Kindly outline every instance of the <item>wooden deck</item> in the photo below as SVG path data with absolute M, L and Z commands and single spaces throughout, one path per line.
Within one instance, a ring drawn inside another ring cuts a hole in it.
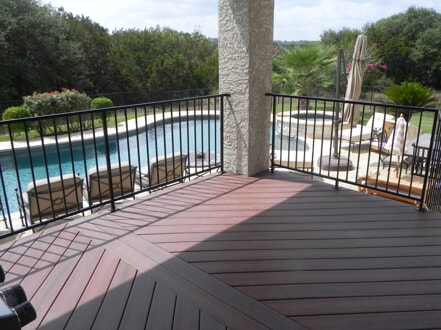
M 432 329 L 441 327 L 441 214 L 416 211 L 414 206 L 346 189 L 336 190 L 330 185 L 291 173 L 282 171 L 251 178 L 226 174 L 204 177 L 173 188 L 123 204 L 118 212 L 110 213 L 105 211 L 39 232 L 26 238 L 0 245 L 1 264 L 6 272 L 5 287 L 20 282 L 38 313 L 38 318 L 24 329 L 264 329 Z

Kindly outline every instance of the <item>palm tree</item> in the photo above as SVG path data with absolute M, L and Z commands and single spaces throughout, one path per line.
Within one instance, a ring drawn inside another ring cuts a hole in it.
M 387 97 L 389 102 L 393 104 L 400 105 L 420 107 L 435 107 L 438 101 L 436 95 L 435 91 L 430 88 L 423 85 L 417 82 L 404 82 L 399 85 L 393 85 L 387 88 L 382 93 Z M 407 110 L 403 110 L 403 115 L 408 123 L 413 113 L 412 111 Z
M 275 67 L 275 71 L 273 74 L 273 82 L 279 84 L 281 92 L 285 94 L 307 96 L 312 95 L 315 89 L 319 87 L 329 87 L 332 83 L 330 70 L 335 67 L 336 57 L 336 51 L 335 47 L 315 45 L 309 45 L 305 46 L 297 47 L 292 50 L 282 49 L 280 56 L 274 59 L 273 63 Z

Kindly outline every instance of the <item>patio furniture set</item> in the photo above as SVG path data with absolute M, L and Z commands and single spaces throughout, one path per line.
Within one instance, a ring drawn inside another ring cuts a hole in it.
M 423 190 L 423 174 L 425 170 L 430 138 L 430 134 L 419 134 L 419 130 L 414 124 L 406 123 L 403 136 L 401 136 L 401 141 L 402 145 L 398 146 L 398 140 L 397 119 L 393 116 L 381 113 L 376 113 L 369 120 L 366 125 L 359 125 L 350 129 L 346 129 L 342 131 L 342 139 L 350 142 L 350 150 L 354 151 L 356 142 L 360 144 L 365 141 L 369 141 L 371 150 L 379 153 L 380 166 L 376 165 L 374 170 L 369 174 L 356 178 L 359 185 L 359 191 L 398 200 L 409 203 L 418 205 L 417 199 L 421 197 Z M 409 197 L 399 196 L 401 195 L 406 195 Z
M 21 194 L 16 190 L 22 224 L 25 225 L 23 219 L 32 223 L 70 213 L 83 209 L 83 200 L 91 207 L 101 205 L 104 201 L 132 194 L 135 190 L 135 182 L 142 189 L 153 189 L 163 183 L 182 182 L 188 171 L 188 166 L 202 166 L 202 163 L 189 163 L 189 158 L 187 154 L 177 153 L 163 156 L 151 161 L 149 168 L 138 170 L 136 166 L 128 162 L 116 163 L 112 164 L 109 170 L 106 165 L 88 170 L 87 184 L 79 175 L 71 174 L 43 179 L 29 183 L 25 191 Z

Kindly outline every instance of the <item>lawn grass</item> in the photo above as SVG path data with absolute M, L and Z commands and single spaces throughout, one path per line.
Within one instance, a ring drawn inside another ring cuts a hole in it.
M 423 112 L 421 115 L 421 133 L 431 133 L 433 128 L 434 112 Z M 331 102 L 317 101 L 311 100 L 310 105 L 311 110 L 321 112 L 326 111 L 332 111 L 333 103 Z M 127 119 L 135 119 L 135 111 L 130 111 L 127 116 L 123 115 L 117 116 L 117 120 L 112 116 L 107 119 L 107 126 L 114 126 L 116 122 L 119 123 L 123 122 Z M 276 104 L 276 112 L 279 113 L 283 111 L 290 111 L 290 103 Z M 420 114 L 415 114 L 411 119 L 411 123 L 418 127 L 420 123 Z M 366 108 L 363 118 L 364 124 L 368 121 L 372 114 L 372 110 Z M 29 139 L 36 138 L 40 136 L 39 132 L 35 130 L 30 130 L 27 135 Z M 14 135 L 14 140 L 18 141 L 26 138 L 25 132 L 20 132 L 15 134 Z M 10 137 L 9 134 L 0 134 L 0 142 L 10 141 Z M 95 128 L 99 128 L 103 126 L 102 121 L 100 120 L 95 120 L 94 125 Z M 67 127 L 60 126 L 58 134 L 67 133 Z M 293 111 L 297 111 L 297 102 L 293 102 L 291 105 Z M 340 112 L 340 117 L 343 110 L 341 107 Z
M 136 115 L 132 112 L 126 115 L 120 115 L 116 118 L 113 116 L 107 118 L 107 126 L 115 126 L 116 123 L 120 123 L 126 120 L 134 119 Z M 40 137 L 39 131 L 35 130 L 30 130 L 26 136 L 25 132 L 19 132 L 15 133 L 13 137 L 14 141 L 18 141 L 26 139 L 26 138 L 31 139 Z M 65 134 L 69 131 L 67 125 L 60 125 L 57 129 L 57 134 Z M 10 141 L 10 134 L 0 134 L 0 142 L 5 142 Z M 102 120 L 94 120 L 93 126 L 90 127 L 99 128 L 103 127 L 103 126 Z M 50 136 L 50 134 L 46 136 Z

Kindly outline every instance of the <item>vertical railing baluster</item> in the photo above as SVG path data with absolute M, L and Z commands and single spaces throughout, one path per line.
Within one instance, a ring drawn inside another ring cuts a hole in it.
M 103 132 L 105 151 L 105 157 L 107 169 L 107 174 L 109 182 L 110 206 L 111 204 L 110 208 L 111 212 L 117 211 L 116 210 L 116 205 L 114 197 L 114 192 L 112 188 L 113 185 L 112 178 L 111 160 L 110 153 L 110 147 L 108 131 L 107 117 L 107 113 L 106 109 L 101 111 L 103 126 Z

